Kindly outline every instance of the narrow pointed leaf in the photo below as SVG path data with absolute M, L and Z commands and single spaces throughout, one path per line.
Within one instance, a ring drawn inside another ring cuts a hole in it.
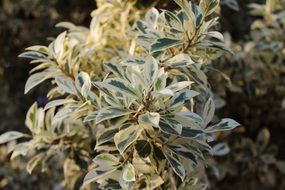
M 136 112 L 131 110 L 130 110 L 117 107 L 107 107 L 100 109 L 96 117 L 96 123 L 99 123 L 106 120 L 122 116 L 130 114 Z

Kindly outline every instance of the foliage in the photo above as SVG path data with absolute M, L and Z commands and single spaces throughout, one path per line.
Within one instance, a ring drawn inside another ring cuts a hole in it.
M 25 64 L 25 60 L 16 57 L 22 52 L 24 48 L 33 44 L 43 44 L 50 40 L 46 38 L 60 33 L 60 29 L 55 29 L 54 25 L 60 21 L 65 20 L 83 24 L 89 23 L 89 13 L 96 4 L 94 0 L 77 1 L 75 0 L 52 0 L 48 1 L 36 0 L 0 0 L 0 7 L 0 84 L 1 88 L 0 101 L 0 134 L 8 130 L 24 130 L 24 124 L 26 112 L 29 106 L 36 100 L 41 106 L 45 104 L 46 100 L 45 96 L 46 92 L 47 86 L 43 85 L 35 90 L 29 96 L 25 96 L 23 93 L 25 82 L 28 76 L 28 72 L 31 68 L 30 64 Z
M 24 137 L 30 139 L 13 146 L 11 158 L 34 153 L 26 166 L 29 173 L 39 166 L 43 172 L 56 160 L 58 165 L 64 165 L 65 188 L 74 188 L 85 174 L 83 186 L 88 186 L 92 182 L 101 189 L 205 189 L 207 184 L 193 174 L 196 169 L 205 166 L 204 157 L 216 153 L 207 143 L 213 140 L 212 133 L 233 129 L 240 124 L 231 119 L 225 118 L 219 122 L 213 121 L 215 110 L 215 100 L 205 73 L 210 61 L 221 55 L 224 51 L 232 52 L 224 43 L 223 35 L 212 29 L 217 23 L 218 17 L 210 17 L 219 5 L 219 0 L 202 0 L 198 5 L 182 0 L 175 0 L 181 9 L 175 11 L 151 9 L 147 10 L 138 10 L 133 1 L 97 1 L 98 8 L 92 13 L 92 19 L 89 29 L 66 22 L 57 25 L 67 30 L 55 38 L 49 46 L 31 46 L 20 57 L 30 58 L 33 65 L 38 64 L 32 70 L 25 87 L 25 94 L 47 79 L 53 86 L 48 93 L 49 102 L 43 109 L 34 103 L 27 113 L 26 124 L 30 132 L 28 135 L 13 131 L 0 135 L 1 143 Z M 86 168 L 90 171 L 85 175 Z
M 266 128 L 262 128 L 259 132 L 255 140 L 249 138 L 243 137 L 246 136 L 242 133 L 238 133 L 227 135 L 222 139 L 228 140 L 231 148 L 231 153 L 222 159 L 215 159 L 215 160 L 211 158 L 208 160 L 210 167 L 218 179 L 222 181 L 226 177 L 231 180 L 233 178 L 239 178 L 239 182 L 233 185 L 233 189 L 238 190 L 242 190 L 247 189 L 251 190 L 261 185 L 260 189 L 273 189 L 277 187 L 284 190 L 285 185 L 283 180 L 285 173 L 285 162 L 277 158 L 278 151 L 278 147 L 270 142 L 270 131 Z M 216 183 L 212 180 L 212 189 L 226 189 L 228 185 L 228 182 Z M 229 183 L 234 184 L 230 180 Z M 246 186 L 244 185 L 246 182 Z
M 226 109 L 236 108 L 235 113 L 240 113 L 244 119 L 243 123 L 247 125 L 252 125 L 251 129 L 255 130 L 259 127 L 271 125 L 279 126 L 281 121 L 285 120 L 285 113 L 282 107 L 282 101 L 285 97 L 284 80 L 285 82 L 284 74 L 285 70 L 284 61 L 284 21 L 284 2 L 276 0 L 268 0 L 266 4 L 262 5 L 258 4 L 250 4 L 251 14 L 257 18 L 251 25 L 251 30 L 249 36 L 237 43 L 232 42 L 232 47 L 236 53 L 232 56 L 227 55 L 223 57 L 214 65 L 228 75 L 234 83 L 227 89 L 218 84 L 224 80 L 222 76 L 218 77 L 213 74 L 213 79 L 217 81 L 217 87 L 215 92 L 222 97 L 232 96 L 225 101 L 230 105 Z M 265 114 L 267 119 L 256 121 L 256 118 L 263 118 Z M 240 104 L 241 99 L 243 103 L 238 109 L 234 104 Z M 270 112 L 266 112 L 268 105 L 272 105 Z M 256 107 L 254 117 L 252 114 L 252 107 Z M 247 118 L 254 118 L 248 121 Z
M 230 36 L 226 37 L 226 43 L 231 45 L 235 54 L 222 56 L 213 65 L 228 75 L 228 77 L 223 74 L 218 76 L 214 70 L 209 70 L 208 75 L 214 87 L 215 94 L 224 99 L 221 103 L 226 104 L 221 113 L 227 115 L 234 115 L 239 121 L 245 125 L 243 133 L 234 133 L 227 136 L 220 135 L 217 139 L 227 142 L 231 148 L 229 155 L 223 158 L 210 159 L 209 164 L 213 166 L 212 171 L 218 177 L 218 181 L 211 178 L 212 189 L 228 189 L 229 184 L 235 189 L 284 189 L 284 153 L 278 149 L 282 150 L 283 144 L 280 135 L 284 129 L 284 124 L 285 114 L 283 104 L 285 95 L 284 86 L 285 79 L 284 74 L 284 5 L 283 1 L 268 0 L 265 4 L 250 4 L 249 9 L 251 14 L 254 19 L 250 26 L 250 33 L 237 42 L 231 41 Z M 221 85 L 219 85 L 226 82 L 228 83 L 227 88 Z M 232 83 L 228 82 L 228 78 L 232 78 Z M 249 184 L 245 187 L 243 184 L 245 183 Z M 274 138 L 269 138 L 271 134 Z

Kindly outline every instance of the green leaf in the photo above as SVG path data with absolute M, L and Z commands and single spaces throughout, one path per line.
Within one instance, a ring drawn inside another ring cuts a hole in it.
M 215 11 L 218 6 L 220 1 L 218 0 L 201 0 L 199 6 L 202 13 L 204 17 L 205 17 L 211 14 Z
M 185 177 L 185 169 L 182 163 L 177 159 L 171 155 L 166 153 L 164 153 L 165 156 L 171 166 L 173 170 L 181 179 L 183 181 Z
M 155 42 L 151 45 L 150 50 L 152 53 L 162 51 L 169 48 L 183 44 L 184 42 L 180 40 L 168 38 L 160 38 L 155 41 L 157 42 Z
M 111 154 L 107 153 L 103 153 L 98 155 L 93 159 L 93 162 L 97 165 L 106 167 L 104 166 L 112 166 L 120 164 L 119 158 L 118 158 Z
M 92 170 L 88 172 L 84 178 L 82 187 L 84 187 L 90 183 L 96 181 L 101 178 L 102 178 L 107 175 L 112 173 L 117 170 L 117 168 L 101 167 L 93 169 Z
M 19 55 L 19 57 L 28 58 L 37 60 L 40 59 L 38 60 L 48 61 L 48 59 L 44 54 L 34 51 L 29 51 L 25 52 Z
M 44 110 L 50 109 L 50 108 L 58 106 L 65 104 L 72 103 L 76 101 L 72 99 L 56 99 L 58 100 L 53 100 L 49 102 L 45 105 Z
M 158 64 L 156 60 L 152 57 L 150 57 L 147 61 L 147 63 L 145 65 L 145 73 L 144 71 L 145 77 L 146 79 L 148 84 L 152 84 L 156 78 L 158 73 Z
M 140 157 L 145 158 L 149 156 L 152 150 L 151 146 L 149 142 L 145 140 L 138 140 L 135 145 L 136 150 L 138 153 Z
M 177 121 L 173 119 L 166 117 L 165 116 L 159 124 L 160 129 L 165 132 L 172 135 L 174 134 L 175 135 L 181 135 L 182 131 L 182 127 L 181 123 L 180 123 Z
M 205 123 L 205 126 L 213 119 L 215 111 L 215 107 L 214 100 L 210 97 L 206 103 L 203 110 L 203 116 L 202 116 Z
M 84 118 L 84 122 L 88 122 L 91 121 L 96 120 L 96 119 L 98 112 L 96 111 L 94 112 L 93 112 L 89 114 Z
M 63 76 L 57 76 L 56 78 L 55 76 L 55 81 L 60 90 L 64 91 L 66 93 L 72 94 L 76 95 L 77 93 L 76 86 L 75 88 L 74 82 L 73 80 L 67 77 Z
M 90 93 L 91 87 L 91 81 L 89 75 L 85 72 L 80 72 L 77 76 L 75 81 L 75 85 L 78 91 L 81 93 L 83 97 L 87 98 L 89 91 Z
M 118 129 L 110 129 L 103 132 L 103 133 L 98 136 L 96 146 L 100 145 L 109 141 L 113 139 L 115 135 L 118 131 Z
M 122 61 L 122 63 L 123 63 L 128 66 L 133 66 L 144 65 L 146 63 L 145 58 L 134 56 L 128 56 L 127 58 Z
M 155 127 L 159 127 L 160 115 L 159 113 L 155 112 L 148 112 L 144 114 L 143 114 L 138 117 L 139 121 L 143 122 L 144 123 Z
M 15 140 L 21 138 L 25 136 L 25 134 L 15 131 L 9 131 L 5 133 L 0 135 L 0 144 L 7 143 L 7 142 Z
M 139 125 L 133 125 L 125 129 L 119 131 L 114 137 L 114 141 L 116 145 L 117 148 L 121 154 L 123 154 L 126 148 L 132 144 L 138 138 L 141 133 L 141 129 Z
M 204 133 L 203 132 L 202 130 L 194 129 L 193 129 L 189 127 L 183 127 L 182 130 L 181 136 L 190 138 L 194 138 L 199 136 Z
M 198 164 L 196 156 L 191 152 L 193 150 L 189 150 L 185 147 L 181 145 L 177 145 L 179 146 L 168 146 L 168 148 L 172 150 L 172 152 L 182 156 L 186 158 L 186 159 L 190 159 L 196 166 Z
M 130 110 L 117 107 L 113 107 L 109 106 L 111 107 L 107 107 L 100 109 L 96 117 L 96 123 L 99 123 L 106 120 L 122 116 L 130 114 L 136 112 L 131 110 Z
M 113 75 L 114 73 L 117 77 L 124 78 L 124 73 L 122 69 L 122 67 L 121 69 L 118 65 L 111 62 L 109 62 L 105 64 L 109 70 L 113 72 Z
M 198 114 L 191 112 L 178 112 L 174 114 L 176 115 L 174 116 L 176 116 L 178 121 L 184 125 L 192 127 L 198 128 L 198 129 L 203 127 L 203 120 Z
M 128 84 L 130 83 L 126 81 L 118 78 L 114 78 L 112 79 L 108 79 L 105 81 L 103 82 L 106 84 L 106 88 L 107 86 L 115 90 L 116 91 L 118 91 L 125 95 L 127 95 L 133 97 L 138 97 L 138 93 L 136 91 L 131 85 L 132 84 Z
M 26 94 L 33 88 L 44 81 L 52 77 L 54 75 L 50 72 L 44 71 L 43 72 L 37 73 L 30 76 L 27 81 L 25 85 L 25 88 L 24 93 Z
M 199 93 L 195 91 L 191 90 L 184 90 L 182 91 L 181 91 L 175 94 L 173 98 L 171 100 L 171 105 L 169 106 L 174 107 L 176 107 L 184 104 L 185 101 L 190 99 L 198 95 L 199 95 Z
M 135 170 L 133 165 L 129 163 L 125 165 L 122 172 L 123 173 L 122 176 L 123 180 L 129 182 L 135 181 L 136 180 L 135 175 Z
M 36 101 L 29 109 L 26 115 L 25 125 L 26 123 L 26 125 L 33 134 L 35 133 L 39 133 L 44 127 L 44 120 L 45 114 L 43 109 L 42 108 L 38 108 Z
M 159 72 L 158 76 L 154 84 L 154 90 L 157 91 L 164 89 L 166 87 L 167 75 L 165 73 L 161 72 L 161 73 Z
M 233 120 L 228 118 L 223 118 L 225 119 L 222 119 L 219 123 L 209 127 L 205 129 L 205 132 L 208 133 L 212 133 L 220 131 L 224 131 L 231 130 L 235 128 L 240 125 L 240 124 Z

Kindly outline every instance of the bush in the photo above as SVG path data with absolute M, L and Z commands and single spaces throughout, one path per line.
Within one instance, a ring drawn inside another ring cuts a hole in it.
M 49 103 L 43 108 L 34 103 L 27 113 L 26 122 L 30 135 L 12 131 L 0 135 L 0 143 L 22 138 L 29 139 L 14 146 L 11 158 L 26 154 L 32 157 L 26 165 L 29 173 L 38 168 L 46 172 L 51 166 L 55 168 L 63 166 L 64 186 L 71 189 L 78 188 L 84 176 L 83 187 L 91 184 L 100 189 L 176 189 L 206 189 L 205 175 L 196 175 L 206 163 L 203 158 L 211 154 L 220 155 L 229 148 L 224 144 L 211 148 L 208 143 L 214 140 L 212 134 L 219 131 L 231 130 L 239 124 L 233 120 L 226 118 L 218 122 L 213 118 L 215 111 L 215 99 L 205 72 L 210 62 L 220 56 L 224 51 L 232 52 L 224 43 L 222 34 L 212 29 L 217 23 L 217 18 L 212 16 L 219 4 L 219 0 L 202 0 L 198 5 L 182 0 L 174 0 L 181 7 L 176 11 L 163 10 L 159 12 L 156 8 L 140 9 L 136 1 L 97 1 L 98 8 L 92 13 L 90 29 L 65 22 L 57 25 L 67 30 L 56 37 L 49 46 L 31 46 L 19 57 L 32 58 L 31 64 L 39 64 L 32 69 L 25 87 L 25 93 L 44 81 L 49 80 L 53 86 L 48 93 Z

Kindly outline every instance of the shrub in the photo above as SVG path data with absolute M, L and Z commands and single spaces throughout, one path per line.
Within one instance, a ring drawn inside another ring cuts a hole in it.
M 208 143 L 214 140 L 212 134 L 218 131 L 230 130 L 239 125 L 234 120 L 226 118 L 218 122 L 213 120 L 215 109 L 215 99 L 204 71 L 212 60 L 219 56 L 225 51 L 232 52 L 224 43 L 222 34 L 212 29 L 217 23 L 218 18 L 212 16 L 219 4 L 219 0 L 202 0 L 198 6 L 185 0 L 175 0 L 181 9 L 175 11 L 151 9 L 139 11 L 135 1 L 97 1 L 98 8 L 92 13 L 92 20 L 89 29 L 68 23 L 61 23 L 57 25 L 66 28 L 49 46 L 31 46 L 19 57 L 32 58 L 31 64 L 39 64 L 32 69 L 25 87 L 25 93 L 46 80 L 51 81 L 52 87 L 47 95 L 50 100 L 43 109 L 34 103 L 27 113 L 26 122 L 30 135 L 12 131 L 0 135 L 0 144 L 20 138 L 30 139 L 17 144 L 13 149 L 12 158 L 22 155 L 33 155 L 26 166 L 29 173 L 39 166 L 45 172 L 51 165 L 55 167 L 63 165 L 63 170 L 66 188 L 74 188 L 84 177 L 83 186 L 88 186 L 92 181 L 99 189 L 190 189 L 205 189 L 207 185 L 202 176 L 193 174 L 205 165 L 204 157 L 211 154 L 216 154 L 228 146 L 223 146 L 219 149 L 212 149 Z
M 284 109 L 282 106 L 282 101 L 285 96 L 284 79 L 285 69 L 284 62 L 285 58 L 284 49 L 284 13 L 284 2 L 276 0 L 267 0 L 265 4 L 250 4 L 249 6 L 251 15 L 255 18 L 250 26 L 249 34 L 244 36 L 239 42 L 230 42 L 235 54 L 222 56 L 214 65 L 220 70 L 227 74 L 233 81 L 233 85 L 228 88 L 219 84 L 224 80 L 215 74 L 210 78 L 217 81 L 214 89 L 215 93 L 225 98 L 228 105 L 225 110 L 241 116 L 242 122 L 247 126 L 251 126 L 250 130 L 255 130 L 260 127 L 275 126 L 279 127 L 281 122 L 285 119 Z M 268 105 L 272 106 L 269 112 Z

